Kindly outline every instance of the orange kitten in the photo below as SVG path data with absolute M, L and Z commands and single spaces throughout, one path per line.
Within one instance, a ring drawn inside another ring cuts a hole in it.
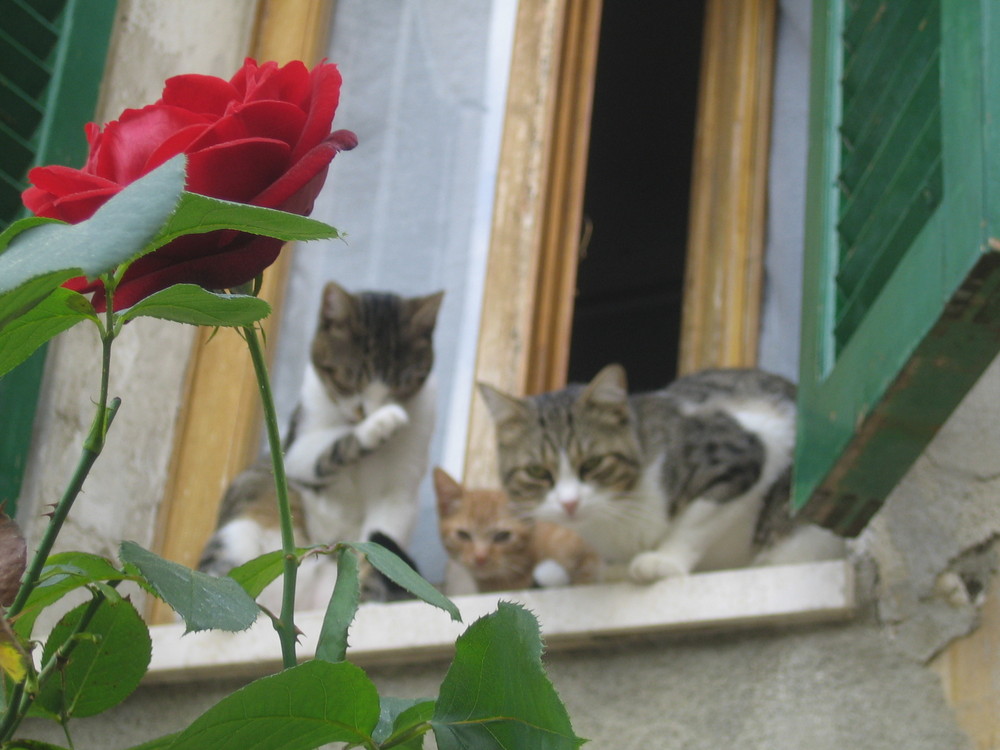
M 480 592 L 487 592 L 527 588 L 537 584 L 543 587 L 594 582 L 598 577 L 600 562 L 598 555 L 571 530 L 549 522 L 531 522 L 517 517 L 510 509 L 506 494 L 500 490 L 466 489 L 439 467 L 433 472 L 439 517 L 439 528 L 443 544 L 450 557 L 467 569 L 474 579 Z

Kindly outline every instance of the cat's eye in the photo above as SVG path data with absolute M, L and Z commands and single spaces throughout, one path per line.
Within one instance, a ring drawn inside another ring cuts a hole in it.
M 509 530 L 499 530 L 494 533 L 493 538 L 494 543 L 504 543 L 510 540 L 512 535 Z
M 456 531 L 456 536 L 461 540 L 466 542 L 471 541 L 472 537 L 468 531 L 464 529 L 460 529 Z
M 552 482 L 552 476 L 548 469 L 540 465 L 532 465 L 525 467 L 524 471 L 533 479 L 546 482 Z
M 589 458 L 582 463 L 579 469 L 579 474 L 581 479 L 585 479 L 600 469 L 606 458 L 605 456 L 595 456 Z

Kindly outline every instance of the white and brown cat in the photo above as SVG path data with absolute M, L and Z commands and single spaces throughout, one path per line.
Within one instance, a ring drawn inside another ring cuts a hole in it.
M 297 543 L 304 545 L 330 544 L 342 541 L 386 540 L 405 547 L 416 519 L 418 486 L 427 470 L 430 441 L 435 421 L 435 395 L 430 375 L 434 359 L 433 336 L 443 292 L 412 298 L 377 292 L 350 293 L 332 281 L 323 290 L 320 314 L 298 403 L 287 438 L 285 460 L 297 526 Z M 206 547 L 199 568 L 216 575 L 281 546 L 269 462 L 260 462 L 236 478 L 223 500 L 216 531 Z M 297 589 L 298 606 L 302 609 L 324 607 L 336 578 L 335 562 L 325 557 L 310 560 L 300 568 Z M 273 592 L 264 592 L 262 603 L 273 605 Z
M 608 578 L 625 577 L 637 582 L 649 582 L 694 571 L 833 558 L 843 555 L 843 541 L 824 529 L 799 522 L 789 514 L 788 499 L 795 432 L 795 387 L 784 378 L 754 369 L 708 370 L 681 378 L 663 390 L 629 396 L 624 368 L 609 364 L 590 382 L 527 398 L 510 396 L 482 383 L 480 388 L 495 421 L 501 483 L 517 507 L 538 519 L 566 524 L 596 548 L 610 568 Z
M 449 557 L 467 570 L 475 582 L 479 593 L 528 588 L 533 586 L 548 587 L 595 582 L 599 577 L 601 562 L 596 552 L 573 531 L 565 527 L 543 521 L 534 522 L 517 516 L 511 508 L 507 496 L 502 490 L 465 488 L 441 468 L 434 468 L 433 475 L 438 510 L 440 537 Z

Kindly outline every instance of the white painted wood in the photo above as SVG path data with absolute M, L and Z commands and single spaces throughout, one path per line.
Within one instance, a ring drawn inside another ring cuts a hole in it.
M 451 656 L 455 640 L 472 621 L 495 610 L 498 600 L 521 602 L 538 617 L 548 650 L 640 634 L 675 633 L 834 621 L 850 618 L 855 610 L 854 568 L 845 560 L 703 573 L 643 586 L 623 583 L 454 597 L 465 624 L 452 622 L 447 614 L 420 601 L 362 605 L 351 629 L 349 659 L 358 664 L 414 662 Z M 259 676 L 280 669 L 280 652 L 277 636 L 264 617 L 251 629 L 239 634 L 208 632 L 183 635 L 183 624 L 152 626 L 153 655 L 146 683 L 178 682 L 207 678 Z M 304 659 L 313 656 L 323 612 L 305 612 L 298 615 L 295 623 L 303 632 L 299 654 Z

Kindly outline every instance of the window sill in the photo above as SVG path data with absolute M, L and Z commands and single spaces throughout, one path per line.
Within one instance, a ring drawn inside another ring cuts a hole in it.
M 557 589 L 520 591 L 453 597 L 465 623 L 454 623 L 446 613 L 417 601 L 361 605 L 351 631 L 349 658 L 358 665 L 415 662 L 450 656 L 456 639 L 472 621 L 495 610 L 497 600 L 520 601 L 539 618 L 547 650 L 579 646 L 614 637 L 659 633 L 677 634 L 698 631 L 829 622 L 849 619 L 855 611 L 854 570 L 848 561 L 824 562 L 704 573 L 643 586 L 621 583 Z M 280 649 L 276 635 L 267 619 L 262 618 L 249 630 L 241 633 L 201 632 L 183 636 L 183 623 L 152 626 L 153 654 L 145 684 L 152 684 L 232 677 L 256 677 L 280 669 Z M 299 652 L 302 659 L 313 656 L 323 612 L 298 613 L 296 624 L 303 633 Z

